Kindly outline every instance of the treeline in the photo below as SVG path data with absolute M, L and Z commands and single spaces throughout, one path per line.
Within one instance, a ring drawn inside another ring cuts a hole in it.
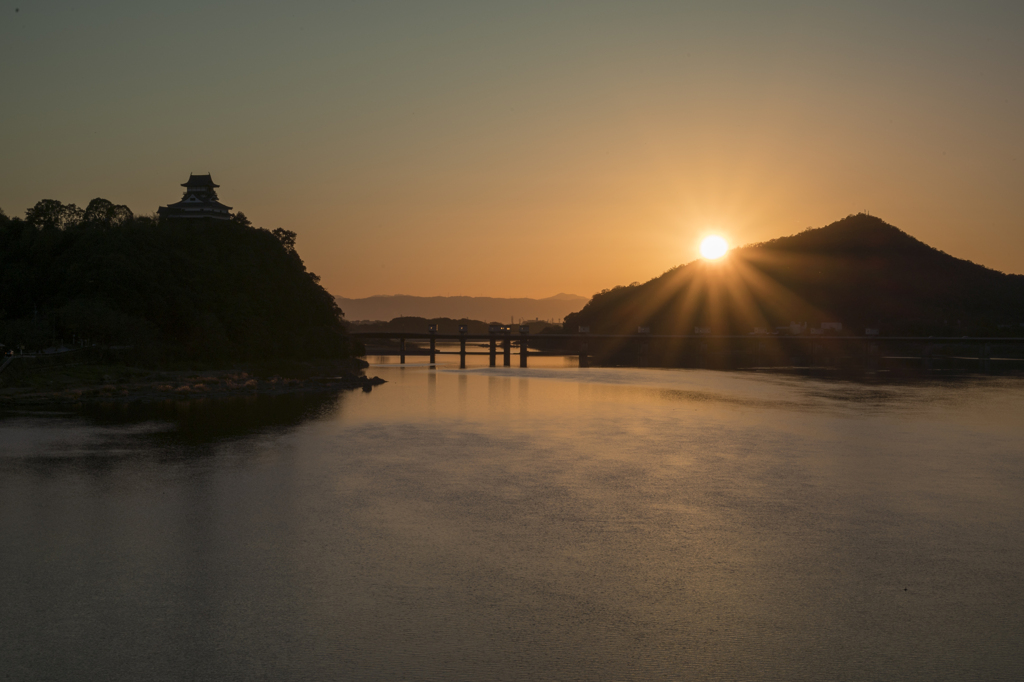
M 84 209 L 52 200 L 40 201 L 21 218 L 9 218 L 0 210 L 0 342 L 10 349 L 39 350 L 63 343 L 68 346 L 86 343 L 128 347 L 142 360 L 157 363 L 176 360 L 229 361 L 239 360 L 337 358 L 362 353 L 343 328 L 342 315 L 333 297 L 320 286 L 318 277 L 306 269 L 295 248 L 295 232 L 281 229 L 270 231 L 252 226 L 241 212 L 229 220 L 159 220 L 150 216 L 136 216 L 126 207 L 96 198 Z

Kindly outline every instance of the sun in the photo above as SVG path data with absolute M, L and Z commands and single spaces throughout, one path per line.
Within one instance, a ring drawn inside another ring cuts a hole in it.
M 708 260 L 715 260 L 724 256 L 728 250 L 728 244 L 722 237 L 715 235 L 706 237 L 701 243 L 700 248 L 701 256 Z

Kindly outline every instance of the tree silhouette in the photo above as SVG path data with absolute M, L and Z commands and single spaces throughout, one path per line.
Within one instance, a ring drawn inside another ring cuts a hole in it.
M 38 202 L 26 212 L 26 220 L 34 226 L 40 229 L 53 229 L 64 230 L 81 222 L 84 212 L 74 204 L 64 204 L 59 201 L 50 199 L 45 199 Z
M 91 201 L 85 210 L 81 220 L 82 223 L 104 225 L 109 226 L 122 224 L 133 219 L 134 215 L 127 206 L 114 204 L 107 199 L 97 198 Z
M 239 225 L 246 227 L 251 227 L 252 225 L 251 221 L 245 216 L 245 214 L 239 211 L 231 215 L 230 220 Z
M 272 233 L 280 242 L 288 253 L 295 253 L 295 245 L 297 236 L 295 232 L 281 228 L 277 228 L 272 231 Z

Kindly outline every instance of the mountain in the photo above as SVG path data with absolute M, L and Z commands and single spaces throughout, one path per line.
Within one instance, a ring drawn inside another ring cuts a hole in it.
M 588 301 L 586 297 L 562 293 L 544 299 L 520 298 L 501 298 L 458 296 L 444 297 L 425 297 L 406 295 L 381 295 L 357 299 L 335 296 L 348 321 L 373 320 L 389 320 L 400 317 L 447 318 L 457 319 L 465 318 L 506 323 L 521 320 L 536 319 L 560 321 L 568 314 L 581 309 Z
M 883 335 L 1019 335 L 1024 317 L 1024 276 L 1004 274 L 941 252 L 877 218 L 859 213 L 822 228 L 732 250 L 720 261 L 695 261 L 671 270 L 643 284 L 606 290 L 595 296 L 580 312 L 566 316 L 566 330 L 588 325 L 592 333 L 636 333 L 638 327 L 650 327 L 651 334 L 692 334 L 697 326 L 716 334 L 747 334 L 758 328 L 771 330 L 794 323 L 814 328 L 825 322 L 842 323 L 844 333 L 864 334 L 866 327 L 878 328 Z

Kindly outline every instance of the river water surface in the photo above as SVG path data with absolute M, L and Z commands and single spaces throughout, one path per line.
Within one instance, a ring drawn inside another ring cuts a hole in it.
M 1024 664 L 1024 381 L 1018 379 L 875 385 L 781 376 L 683 370 L 577 369 L 550 358 L 529 370 L 380 365 L 368 371 L 389 381 L 371 392 L 98 408 L 80 412 L 5 413 L 0 421 L 0 680 L 980 680 L 1017 678 Z

